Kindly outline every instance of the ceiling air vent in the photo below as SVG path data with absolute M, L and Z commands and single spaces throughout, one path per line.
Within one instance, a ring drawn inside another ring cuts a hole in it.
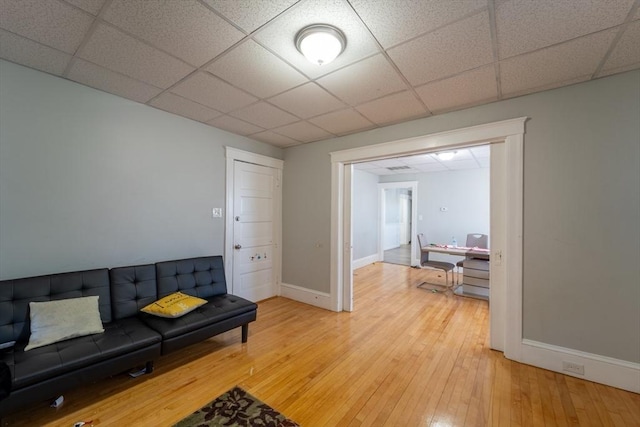
M 396 166 L 394 167 L 388 167 L 385 169 L 391 170 L 389 171 L 406 170 L 411 169 L 411 167 L 409 166 Z

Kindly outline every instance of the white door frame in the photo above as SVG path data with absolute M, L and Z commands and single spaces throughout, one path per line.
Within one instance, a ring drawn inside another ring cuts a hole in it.
M 332 171 L 331 232 L 331 281 L 330 285 L 331 307 L 334 311 L 349 310 L 350 304 L 343 304 L 344 298 L 352 298 L 352 289 L 345 289 L 344 275 L 351 272 L 351 220 L 350 209 L 345 209 L 345 205 L 350 205 L 351 200 L 344 197 L 344 188 L 350 184 L 350 174 L 345 174 L 345 168 L 351 168 L 352 163 L 357 162 L 424 153 L 459 147 L 497 143 L 491 150 L 491 175 L 504 177 L 504 180 L 492 179 L 491 197 L 492 223 L 492 233 L 501 234 L 502 238 L 492 239 L 490 304 L 490 347 L 504 352 L 508 359 L 519 360 L 522 346 L 522 276 L 523 250 L 522 245 L 523 223 L 523 146 L 526 117 L 512 119 L 396 141 L 340 151 L 331 153 Z
M 254 153 L 248 152 L 225 146 L 226 164 L 226 204 L 225 225 L 224 260 L 227 286 L 230 293 L 234 291 L 233 274 L 234 237 L 233 232 L 234 188 L 234 161 L 240 161 L 276 169 L 276 186 L 273 199 L 273 263 L 272 270 L 273 274 L 272 281 L 275 295 L 280 295 L 282 260 L 282 250 L 281 246 L 282 236 L 282 172 L 285 161 Z
M 416 254 L 417 252 L 416 240 L 417 232 L 417 216 L 418 194 L 418 181 L 405 181 L 403 182 L 397 182 L 379 183 L 379 202 L 378 206 L 380 211 L 379 220 L 378 258 L 378 260 L 384 261 L 384 249 L 383 245 L 384 237 L 383 237 L 385 222 L 385 190 L 393 188 L 410 188 L 412 192 L 411 199 L 411 255 L 410 262 L 412 266 L 420 264 Z

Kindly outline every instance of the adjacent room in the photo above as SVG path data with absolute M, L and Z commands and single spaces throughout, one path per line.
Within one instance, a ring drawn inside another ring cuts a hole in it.
M 640 417 L 640 0 L 431 0 L 417 1 L 327 0 L 1 0 L 0 5 L 0 426 L 189 426 L 246 425 L 319 426 L 639 426 Z
M 488 298 L 489 271 L 488 250 L 485 259 L 468 262 L 466 282 L 463 278 L 463 263 L 466 258 L 473 259 L 465 251 L 475 248 L 489 249 L 490 209 L 490 146 L 485 145 L 437 153 L 395 158 L 355 164 L 353 174 L 353 268 L 359 268 L 375 262 L 383 262 L 417 267 L 421 266 L 421 253 L 431 252 L 426 260 L 455 265 L 451 270 L 445 270 L 435 287 L 430 287 L 431 291 L 457 291 L 468 296 Z M 417 234 L 423 234 L 427 247 L 421 247 Z

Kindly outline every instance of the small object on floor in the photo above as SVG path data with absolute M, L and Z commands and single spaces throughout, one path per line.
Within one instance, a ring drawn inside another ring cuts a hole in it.
M 128 374 L 131 378 L 136 378 L 146 373 L 146 369 L 144 368 L 143 368 L 139 370 L 130 371 Z
M 50 407 L 54 408 L 58 408 L 61 407 L 64 402 L 64 398 L 63 395 L 62 395 L 57 398 L 51 403 Z
M 88 420 L 90 421 L 79 421 L 74 423 L 73 426 L 74 427 L 93 426 L 93 420 Z

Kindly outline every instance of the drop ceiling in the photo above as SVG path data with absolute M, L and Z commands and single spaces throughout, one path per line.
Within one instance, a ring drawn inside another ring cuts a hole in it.
M 361 171 L 380 176 L 385 175 L 419 174 L 424 173 L 490 168 L 490 145 L 484 145 L 468 148 L 455 150 L 453 158 L 449 160 L 444 160 L 440 158 L 435 154 L 425 154 L 379 160 L 354 164 L 354 168 Z
M 293 146 L 558 87 L 640 68 L 640 0 L 417 0 L 413 1 L 337 0 L 0 0 L 0 58 L 33 68 L 219 128 L 280 147 Z M 319 67 L 306 61 L 294 47 L 294 36 L 302 27 L 315 23 L 328 23 L 340 28 L 348 38 L 345 52 L 332 63 Z

